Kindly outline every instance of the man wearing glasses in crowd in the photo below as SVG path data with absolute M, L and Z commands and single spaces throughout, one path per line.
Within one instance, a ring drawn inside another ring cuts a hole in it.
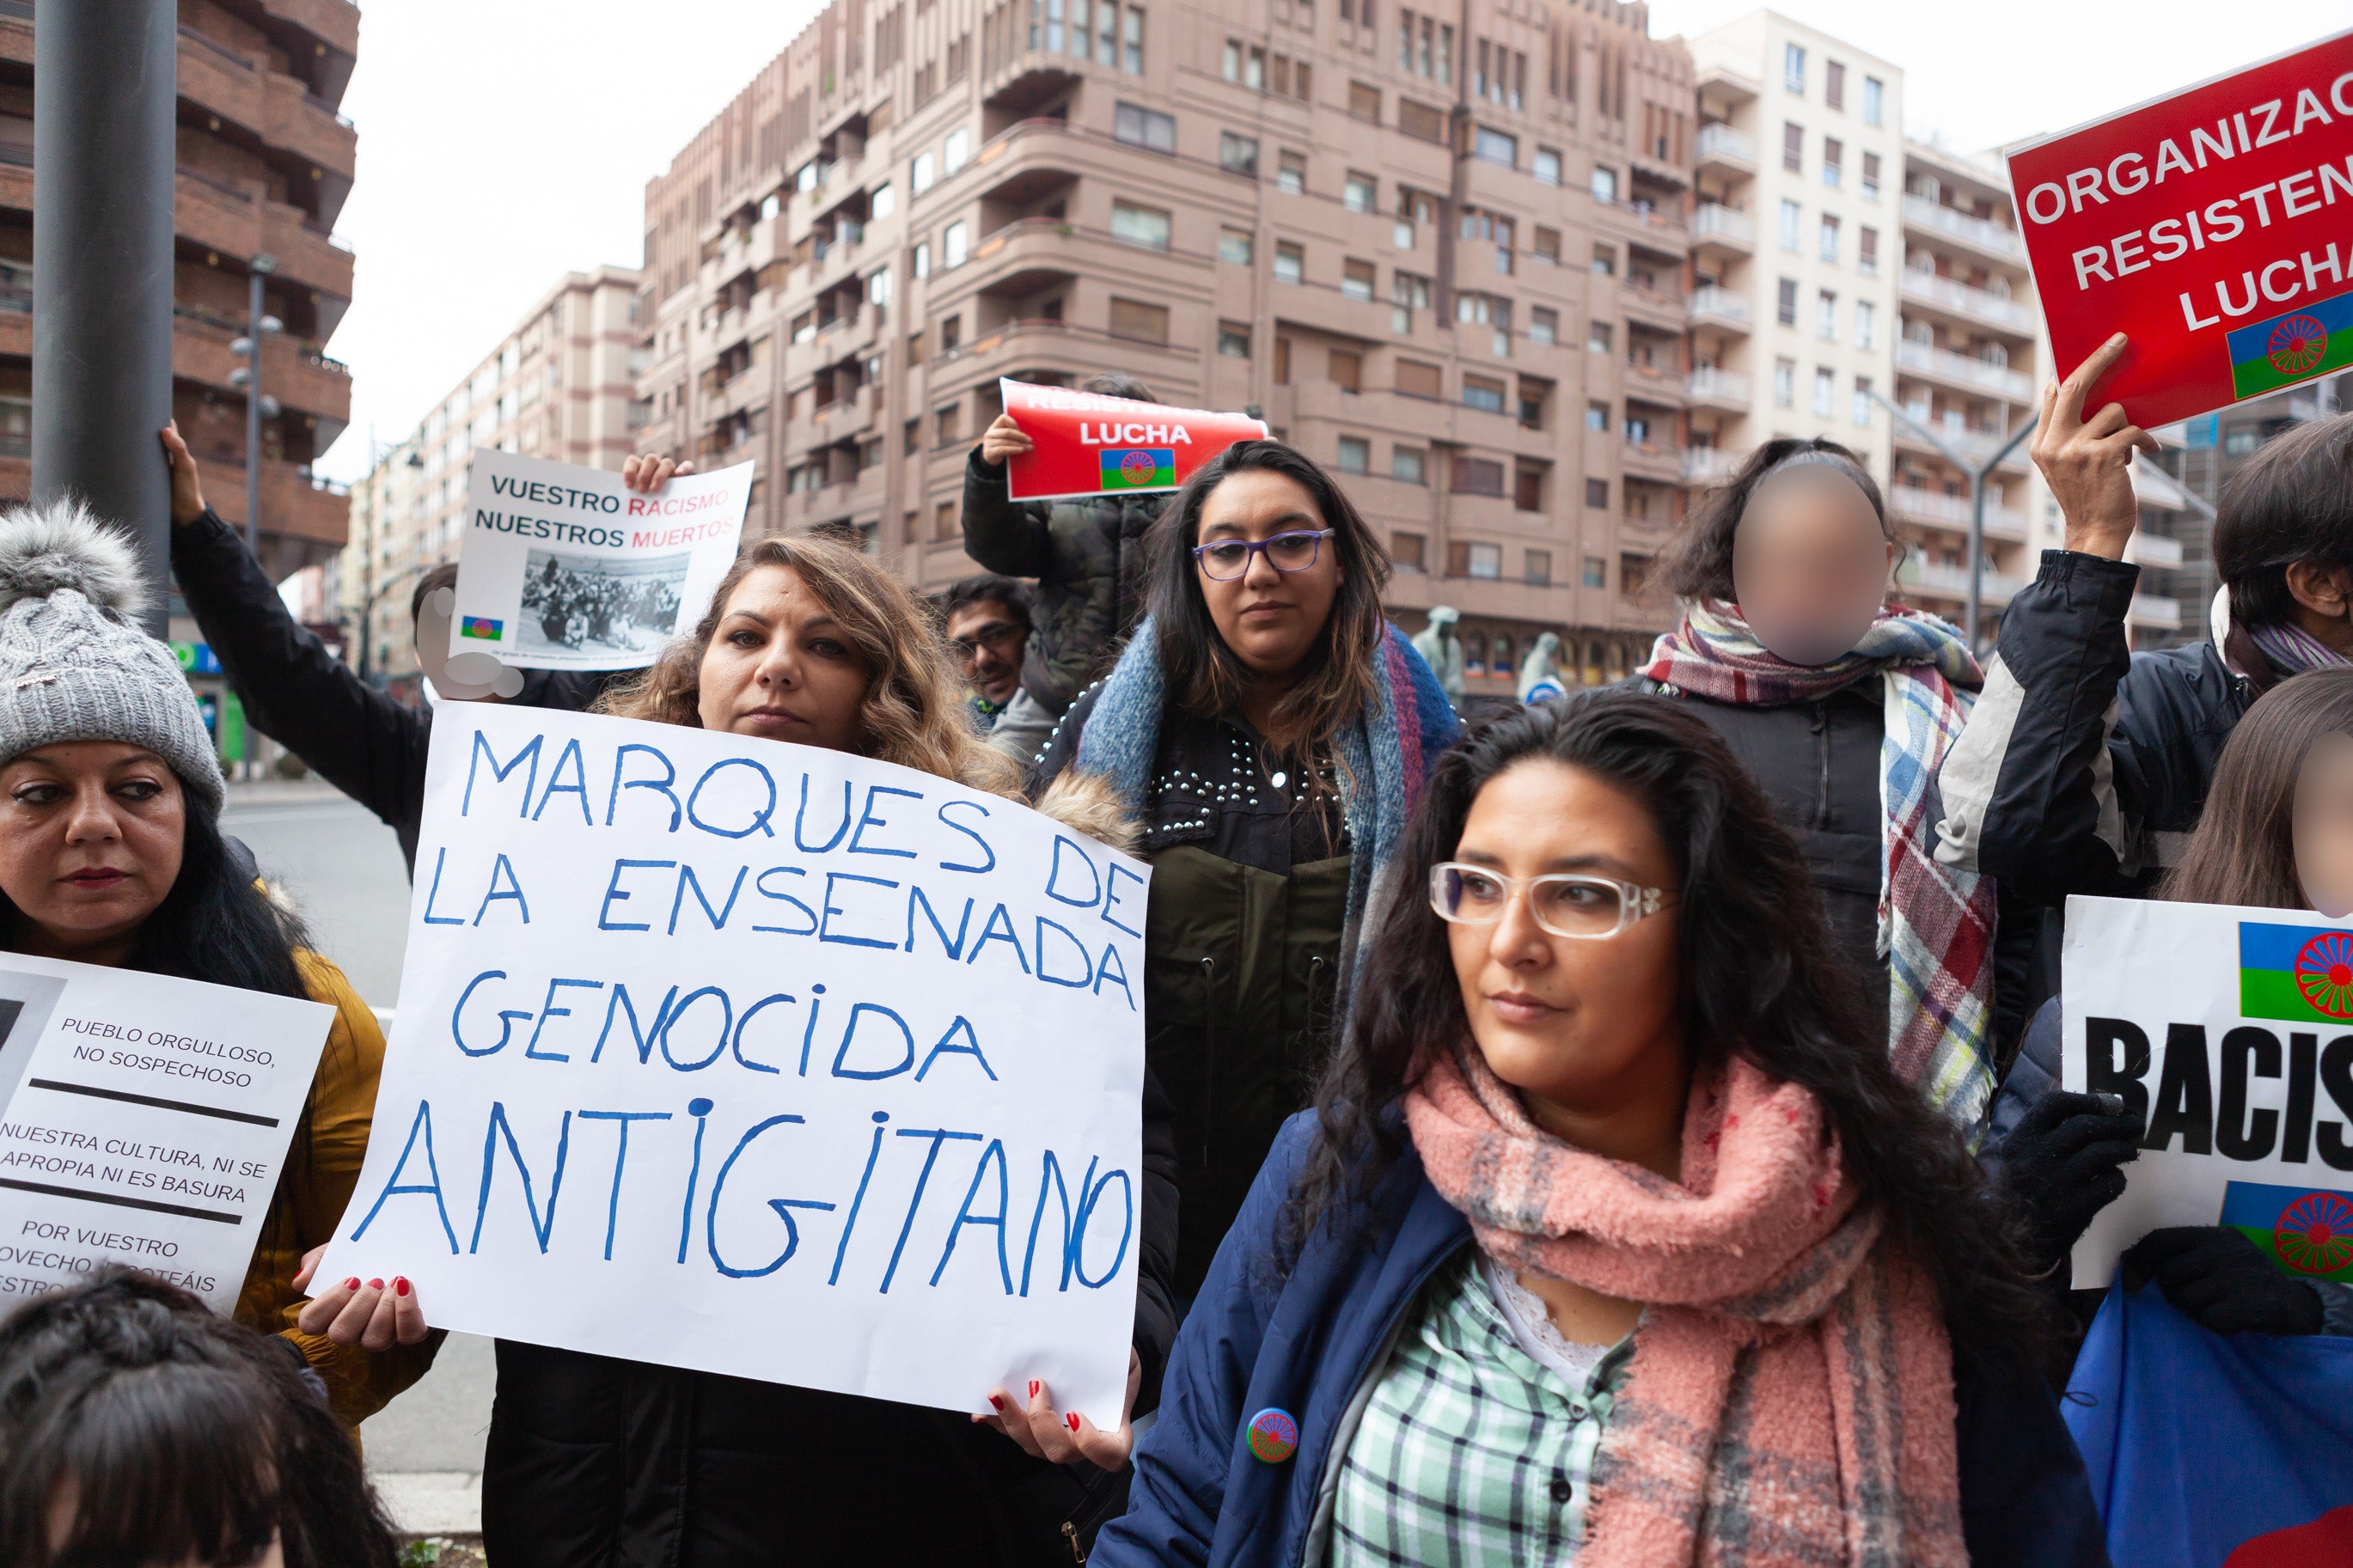
M 999 575 L 981 573 L 960 580 L 950 586 L 942 602 L 945 637 L 956 665 L 973 691 L 972 704 L 978 728 L 986 734 L 994 731 L 1019 688 L 1024 652 L 1032 626 L 1028 593 L 1018 581 Z

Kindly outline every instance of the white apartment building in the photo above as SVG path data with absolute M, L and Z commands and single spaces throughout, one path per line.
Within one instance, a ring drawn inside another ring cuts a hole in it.
M 427 416 L 416 433 L 375 455 L 370 472 L 352 489 L 349 541 L 339 561 L 341 598 L 353 625 L 345 656 L 364 676 L 413 679 L 417 668 L 407 606 L 416 574 L 455 558 L 464 526 L 471 452 L 487 447 L 617 470 L 631 450 L 636 373 L 639 367 L 638 271 L 603 266 L 592 272 L 567 273 Z

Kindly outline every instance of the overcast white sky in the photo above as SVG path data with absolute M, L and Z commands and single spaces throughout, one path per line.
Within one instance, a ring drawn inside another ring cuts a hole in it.
M 364 0 L 359 62 L 343 107 L 360 128 L 358 181 L 337 227 L 357 254 L 355 300 L 329 349 L 353 371 L 352 426 L 320 467 L 340 479 L 366 470 L 369 438 L 398 440 L 565 270 L 640 261 L 643 184 L 818 11 L 818 0 Z M 2353 25 L 2353 0 L 2241 0 L 2227 9 L 2180 0 L 1793 0 L 1776 8 L 1903 67 L 1909 129 L 1970 151 L 2064 127 Z M 1651 0 L 1653 34 L 1694 34 L 1757 8 L 1745 0 Z

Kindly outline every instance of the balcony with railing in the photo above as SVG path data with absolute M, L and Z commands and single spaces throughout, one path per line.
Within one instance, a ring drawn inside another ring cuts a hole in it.
M 1690 297 L 1688 318 L 1692 327 L 1712 326 L 1745 333 L 1751 330 L 1751 311 L 1747 296 L 1718 285 L 1709 284 L 1696 289 Z
M 2136 594 L 2131 601 L 2127 614 L 2128 624 L 2159 629 L 2178 629 L 2182 624 L 2180 601 L 2175 598 L 2158 595 Z
M 1727 481 L 1737 472 L 1745 459 L 1745 454 L 1722 447 L 1695 446 L 1683 448 L 1679 476 L 1683 484 L 1706 485 Z
M 1910 418 L 1934 431 L 1935 442 L 1926 439 L 1905 420 L 1894 421 L 1894 444 L 1905 450 L 1946 458 L 1947 449 L 1973 468 L 1989 462 L 2005 437 L 1960 426 L 1935 423 L 1927 407 L 1916 405 L 1905 409 Z M 2029 464 L 2023 440 L 2011 448 L 2000 466 L 2004 469 L 2024 469 Z
M 1896 570 L 1897 584 L 1926 594 L 1966 601 L 1969 593 L 1971 574 L 1968 568 L 1907 556 Z M 1978 585 L 1981 603 L 2004 604 L 2024 586 L 2022 579 L 1987 569 L 1981 573 Z
M 1692 224 L 1691 232 L 1694 245 L 1714 247 L 1745 255 L 1753 252 L 1755 241 L 1755 226 L 1751 213 L 1710 202 L 1698 206 Z
M 1735 173 L 1754 174 L 1757 166 L 1755 143 L 1751 138 L 1730 124 L 1716 122 L 1702 126 L 1696 139 L 1696 165 L 1703 170 L 1711 168 Z
M 1903 210 L 1906 223 L 1939 237 L 1955 240 L 1991 256 L 2023 266 L 2027 255 L 2022 239 L 2016 230 L 1963 212 L 1926 197 L 1908 194 L 1904 198 Z
M 1915 523 L 1967 531 L 1971 526 L 1972 505 L 1968 496 L 1955 496 L 1900 483 L 1890 488 L 1887 498 L 1890 510 L 1902 519 Z M 1984 514 L 1987 537 L 2021 542 L 2026 536 L 2028 520 L 2025 512 L 1988 501 Z
M 1908 266 L 1900 269 L 1900 288 L 1903 299 L 1957 316 L 1971 323 L 2031 337 L 2037 331 L 2036 311 L 2023 302 Z
M 2128 540 L 2124 559 L 2129 563 L 2144 566 L 2164 569 L 2178 569 L 2183 564 L 2184 556 L 2182 542 L 2170 536 L 2144 531 L 2137 531 Z
M 1913 373 L 1971 393 L 2022 404 L 2030 400 L 2033 393 L 2032 379 L 2024 373 L 1947 349 L 1903 339 L 1895 343 L 1895 362 L 1899 370 Z
M 1751 405 L 1750 380 L 1746 374 L 1715 366 L 1698 366 L 1690 373 L 1685 394 L 1693 405 L 1744 414 Z

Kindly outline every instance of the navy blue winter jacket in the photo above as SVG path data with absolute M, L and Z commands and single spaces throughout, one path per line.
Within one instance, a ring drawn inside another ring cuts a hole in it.
M 1316 1519 L 1335 1439 L 1358 1391 L 1435 1271 L 1473 1241 L 1465 1219 L 1439 1194 L 1410 1150 L 1366 1202 L 1314 1232 L 1286 1280 L 1268 1268 L 1281 1208 L 1312 1143 L 1315 1117 L 1308 1110 L 1285 1123 L 1181 1331 L 1166 1374 L 1160 1415 L 1139 1444 L 1129 1511 L 1103 1531 L 1091 1565 L 1214 1564 L 1218 1568 L 1323 1568 L 1302 1561 L 1313 1541 L 1329 1539 Z M 2091 1568 L 2107 1563 L 2102 1530 L 2079 1458 L 2046 1385 L 2024 1366 L 1995 1364 L 1966 1352 L 1955 1355 L 1964 1536 L 1978 1568 Z M 1271 1405 L 1291 1414 L 1300 1431 L 1295 1456 L 1276 1465 L 1254 1458 L 1245 1437 L 1250 1417 Z

